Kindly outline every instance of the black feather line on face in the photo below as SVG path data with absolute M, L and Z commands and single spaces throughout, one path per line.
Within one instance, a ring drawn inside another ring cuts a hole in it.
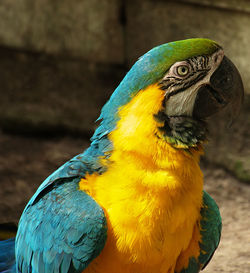
M 168 93 L 167 91 L 166 95 L 168 98 L 179 93 L 184 91 L 188 88 L 195 84 L 199 81 L 201 80 L 207 75 L 208 71 L 209 70 L 204 70 L 197 74 L 196 78 L 195 78 L 187 82 L 183 83 L 174 83 L 172 82 L 166 85 L 164 82 L 160 82 L 160 89 L 162 90 L 166 90 L 170 87 L 172 87 L 181 86 L 181 87 L 177 89 L 177 88 L 173 91 Z M 194 74 L 192 73 L 187 79 L 191 78 Z

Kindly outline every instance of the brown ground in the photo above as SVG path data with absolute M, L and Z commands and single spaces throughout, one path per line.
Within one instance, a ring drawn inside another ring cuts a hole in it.
M 17 222 L 26 203 L 43 179 L 65 161 L 86 148 L 88 144 L 86 140 L 78 139 L 67 137 L 50 139 L 15 136 L 12 136 L 0 133 L 0 177 L 1 181 L 0 196 L 0 223 L 7 222 Z M 223 220 L 223 231 L 220 245 L 212 260 L 204 272 L 213 273 L 225 272 L 230 273 L 250 273 L 250 229 L 249 225 L 250 217 L 250 186 L 239 182 L 228 173 L 222 169 L 210 164 L 204 163 L 203 166 L 205 177 L 205 189 L 209 192 L 219 205 Z
M 205 188 L 216 201 L 219 206 L 222 217 L 223 226 L 221 242 L 212 260 L 204 272 L 213 273 L 225 272 L 230 273 L 250 273 L 250 186 L 239 182 L 229 174 L 222 169 L 210 166 L 204 171 L 205 177 Z

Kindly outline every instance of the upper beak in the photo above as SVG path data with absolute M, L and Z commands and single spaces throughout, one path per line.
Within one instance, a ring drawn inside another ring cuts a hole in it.
M 210 83 L 202 86 L 200 88 L 198 91 L 195 102 L 193 112 L 193 116 L 199 119 L 203 119 L 210 116 L 214 114 L 227 105 L 230 104 L 231 106 L 232 115 L 236 115 L 239 113 L 240 107 L 243 101 L 244 93 L 244 89 L 241 77 L 238 70 L 232 62 L 224 55 L 223 59 L 218 67 L 212 75 L 210 79 Z

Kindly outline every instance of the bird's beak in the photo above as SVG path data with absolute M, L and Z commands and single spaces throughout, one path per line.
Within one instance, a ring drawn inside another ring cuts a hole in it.
M 219 66 L 214 72 L 210 78 L 209 84 L 204 85 L 200 87 L 197 93 L 193 111 L 193 117 L 199 119 L 204 119 L 214 114 L 226 106 L 230 104 L 231 106 L 232 113 L 234 116 L 239 113 L 240 107 L 243 101 L 244 94 L 244 90 L 242 80 L 240 75 L 237 69 L 233 63 L 225 56 L 224 56 Z

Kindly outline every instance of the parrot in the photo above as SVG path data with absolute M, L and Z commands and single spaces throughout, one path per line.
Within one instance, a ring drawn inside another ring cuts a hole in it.
M 54 172 L 41 184 L 24 209 L 19 222 L 16 237 L 0 242 L 0 272 L 11 273 L 165 273 L 197 273 L 204 269 L 211 259 L 219 244 L 222 226 L 222 221 L 218 206 L 211 196 L 203 188 L 203 176 L 200 166 L 200 158 L 204 153 L 204 146 L 209 139 L 208 118 L 228 106 L 231 110 L 233 118 L 238 113 L 244 97 L 244 88 L 240 74 L 235 65 L 226 56 L 222 47 L 215 41 L 205 38 L 192 38 L 166 43 L 155 47 L 139 58 L 125 76 L 102 109 L 98 120 L 99 124 L 92 137 L 88 148 L 68 161 Z

